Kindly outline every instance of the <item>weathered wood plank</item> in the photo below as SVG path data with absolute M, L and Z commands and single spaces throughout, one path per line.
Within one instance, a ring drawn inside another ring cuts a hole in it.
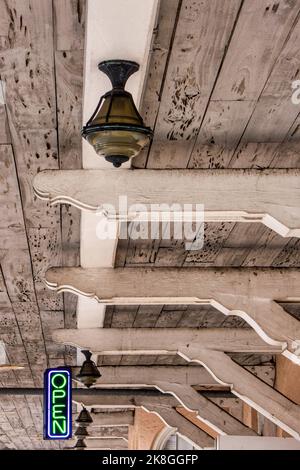
M 165 157 L 150 152 L 147 167 L 152 168 L 162 168 L 166 166 L 176 168 L 185 168 L 187 163 L 211 93 L 240 5 L 239 1 L 220 2 L 211 0 L 198 3 L 188 0 L 183 0 L 178 21 L 162 94 L 160 106 L 156 121 L 155 132 L 155 140 L 189 140 L 192 145 L 186 154 L 180 154 L 167 161 Z
M 2 102 L 2 98 L 3 92 L 2 93 L 1 82 L 0 85 L 0 144 L 7 144 L 11 143 L 10 131 L 9 130 L 7 115 L 5 106 Z M 3 102 L 4 100 L 4 95 L 3 97 Z
M 172 44 L 172 39 L 176 26 L 176 18 L 179 12 L 178 8 L 180 4 L 180 0 L 164 0 L 160 4 L 156 28 L 154 32 L 154 37 L 149 59 L 149 70 L 143 97 L 141 109 L 141 114 L 146 125 L 152 128 L 154 127 L 156 118 L 160 104 L 163 85 L 163 77 L 166 67 Z M 133 166 L 139 168 L 145 168 L 147 161 L 148 149 L 144 149 L 132 162 Z
M 5 171 L 7 172 L 6 181 L 6 187 L 2 204 L 3 210 L 2 221 L 7 227 L 11 226 L 17 237 L 20 241 L 14 244 L 16 237 L 12 238 L 9 228 L 5 235 L 5 245 L 6 253 L 1 262 L 5 283 L 7 290 L 17 322 L 17 328 L 15 321 L 9 320 L 9 326 L 14 328 L 10 330 L 10 337 L 6 335 L 5 339 L 8 343 L 10 359 L 17 358 L 20 351 L 22 360 L 27 366 L 27 361 L 30 363 L 42 362 L 45 366 L 45 353 L 44 340 L 41 332 L 40 325 L 39 313 L 36 301 L 31 264 L 21 204 L 19 198 L 18 186 L 12 152 L 10 147 L 5 148 L 4 152 L 2 161 L 3 167 L 2 177 L 5 177 Z M 27 380 L 31 381 L 31 372 L 29 372 L 29 376 Z M 24 345 L 25 351 L 22 346 L 22 340 Z M 32 324 L 36 327 L 32 330 Z M 17 357 L 15 354 L 15 347 L 16 347 Z
M 280 168 L 286 167 L 289 162 L 293 165 L 293 160 L 287 157 L 283 158 L 279 158 L 281 145 L 279 143 L 285 141 L 291 127 L 299 112 L 297 105 L 293 104 L 292 99 L 292 82 L 298 78 L 299 72 L 297 65 L 298 61 L 297 58 L 298 50 L 296 45 L 299 41 L 300 29 L 300 23 L 297 22 L 288 37 L 285 44 L 276 61 L 269 77 L 264 87 L 241 139 L 241 143 L 230 162 L 229 166 L 237 168 L 252 166 L 254 162 L 261 167 L 266 167 L 270 166 Z M 248 142 L 262 142 L 259 145 L 263 150 L 265 145 L 267 151 L 265 155 L 261 154 L 262 158 L 260 162 L 257 156 L 250 158 L 250 154 L 244 151 Z M 260 125 L 263 121 L 264 125 Z
M 160 243 L 159 227 L 151 227 L 150 223 L 133 222 L 128 225 L 128 233 L 129 237 L 126 255 L 126 260 L 125 264 L 137 265 L 142 264 L 153 263 L 155 262 Z M 136 240 L 131 236 L 136 233 L 139 233 L 141 237 Z
M 228 166 L 231 168 L 251 168 L 258 169 L 262 170 L 270 167 L 273 160 L 276 152 L 280 144 L 272 142 L 241 142 L 237 148 Z
M 49 266 L 50 265 L 54 265 L 58 266 L 62 262 L 61 253 L 61 243 L 60 232 L 56 229 L 41 228 L 39 229 L 34 228 L 29 230 L 29 239 L 31 250 L 32 263 L 34 276 L 35 286 L 39 307 L 45 310 L 62 310 L 62 296 L 54 296 L 45 286 L 44 281 L 43 283 L 45 273 Z
M 264 86 L 278 56 L 283 47 L 299 11 L 299 2 L 290 3 L 280 2 L 273 5 L 267 0 L 246 0 L 243 4 L 231 40 L 225 59 L 222 66 L 212 98 L 214 100 L 257 100 Z
M 299 266 L 300 259 L 299 240 L 290 239 L 288 242 L 283 248 L 276 258 L 272 261 L 272 266 L 279 267 L 287 265 L 292 267 L 295 266 Z
M 82 98 L 83 76 L 83 50 L 75 50 L 66 52 L 56 51 L 55 55 L 56 77 L 57 83 L 56 87 L 57 96 L 58 128 L 59 144 L 60 168 L 64 169 L 77 168 L 81 168 L 81 137 L 80 132 L 82 125 Z
M 256 238 L 255 246 L 253 246 L 243 261 L 243 266 L 250 267 L 255 266 L 259 266 L 263 267 L 270 266 L 279 253 L 281 252 L 283 247 L 283 240 L 280 236 L 270 229 L 266 228 L 263 233 L 259 238 Z M 284 244 L 286 244 L 290 241 L 288 239 Z
M 142 305 L 138 307 L 138 308 L 134 321 L 132 325 L 134 328 L 141 327 L 145 327 L 145 325 L 152 327 L 155 326 L 156 323 L 161 313 L 162 308 L 163 307 L 159 305 L 155 306 L 146 305 Z
M 66 52 L 56 51 L 55 55 L 58 116 L 58 139 L 59 145 L 60 167 L 64 169 L 71 168 L 81 168 L 81 155 L 82 149 L 80 131 L 82 123 L 82 98 L 83 76 L 83 51 L 77 49 L 83 47 L 83 38 L 82 29 L 84 25 L 84 14 L 85 2 L 69 2 L 54 2 L 57 25 L 57 48 L 76 49 Z M 80 265 L 80 213 L 70 206 L 63 206 L 61 210 L 62 244 L 62 260 L 65 265 L 76 266 Z M 76 327 L 76 319 L 77 299 L 70 294 L 64 293 L 64 307 L 65 323 L 71 327 Z M 65 8 L 69 13 L 69 19 L 72 23 L 66 29 L 61 14 Z M 72 360 L 75 360 L 75 352 L 70 351 Z
M 192 250 L 188 251 L 183 266 L 187 267 L 190 266 L 213 266 L 214 262 L 218 255 L 221 250 L 224 243 L 230 234 L 235 225 L 233 222 L 221 222 L 217 223 L 204 223 L 204 234 L 203 247 L 199 250 Z
M 277 147 L 274 157 L 270 165 L 271 168 L 298 168 L 300 165 L 299 139 L 300 133 L 300 118 L 299 115 L 293 124 L 286 137 L 284 142 Z
M 1 51 L 1 60 L 0 75 L 5 84 L 5 95 L 10 125 L 19 130 L 24 129 L 34 129 L 38 128 L 49 129 L 56 126 L 56 114 L 53 57 L 52 3 L 48 0 L 25 0 L 21 3 L 16 0 L 11 0 L 2 3 L 2 10 L 7 10 L 10 18 L 8 35 L 9 39 L 9 49 Z
M 251 250 L 255 247 L 267 228 L 261 224 L 257 224 L 236 224 L 223 244 L 222 248 L 214 260 L 214 266 L 241 266 Z
M 292 86 L 293 81 L 298 79 L 300 75 L 298 66 L 300 58 L 300 54 L 298 46 L 300 39 L 300 22 L 298 21 L 292 29 L 288 38 L 276 61 L 271 73 L 261 94 L 255 108 L 241 141 L 274 142 L 282 142 L 288 133 L 291 126 L 299 113 L 298 106 L 293 103 L 292 98 L 293 91 Z M 294 8 L 299 11 L 300 5 L 297 1 Z M 276 14 L 278 14 L 279 6 Z
M 58 327 L 56 326 L 60 324 L 60 328 L 64 328 L 64 316 L 63 311 L 45 311 L 41 310 L 40 313 L 43 335 L 45 339 L 45 345 L 47 353 L 48 358 L 52 358 L 56 359 L 64 357 L 65 348 L 52 342 L 52 330 Z
M 243 132 L 247 125 L 253 109 L 253 103 L 250 101 L 214 101 L 210 100 L 209 104 L 193 150 L 188 165 L 189 168 L 226 168 L 229 163 Z
M 54 11 L 56 38 L 55 65 L 57 102 L 59 154 L 60 160 L 60 168 L 82 168 L 82 146 L 80 133 L 82 122 L 82 99 L 83 77 L 83 55 L 86 0 L 75 1 L 71 0 L 54 1 Z M 62 252 L 62 259 L 64 264 L 70 266 L 78 266 L 80 262 L 80 213 L 70 206 L 63 206 L 61 210 Z M 77 298 L 66 292 L 63 297 L 65 323 L 66 327 L 76 327 Z M 74 363 L 76 359 L 76 352 L 71 348 L 66 348 L 66 363 Z
M 30 260 L 22 210 L 19 194 L 17 177 L 16 175 L 12 150 L 11 146 L 2 146 L 0 147 L 1 157 L 0 163 L 1 167 L 1 177 L 3 182 L 1 194 L 1 201 L 2 215 L 1 219 L 2 231 L 2 239 L 4 243 L 1 262 L 8 293 L 12 301 L 23 301 L 25 300 L 34 301 L 35 297 Z M 10 258 L 12 253 L 14 253 L 14 259 Z
M 79 50 L 84 48 L 85 11 L 86 4 L 86 0 L 54 0 L 53 4 L 54 10 L 55 40 L 55 49 L 58 51 Z
M 120 328 L 131 327 L 133 324 L 137 314 L 138 308 L 138 306 L 135 305 L 131 306 L 119 306 L 116 312 L 115 310 L 112 318 L 111 327 L 114 328 Z
M 59 210 L 50 207 L 40 203 L 33 194 L 32 181 L 36 173 L 44 169 L 58 169 L 57 137 L 55 129 L 48 129 L 42 130 L 38 129 L 17 131 L 13 127 L 12 132 L 13 147 L 21 193 L 25 220 L 28 227 L 45 227 L 54 228 L 59 226 Z
M 186 306 L 181 305 L 178 305 L 174 306 L 164 306 L 155 324 L 155 327 L 161 328 L 166 327 L 170 327 L 170 328 L 178 326 L 180 321 L 182 318 L 186 309 Z

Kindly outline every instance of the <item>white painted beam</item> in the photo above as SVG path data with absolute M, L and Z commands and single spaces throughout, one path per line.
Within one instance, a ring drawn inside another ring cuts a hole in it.
M 78 330 L 56 330 L 53 335 L 54 340 L 64 344 L 77 345 L 81 340 L 83 345 L 94 351 L 98 351 L 100 346 L 100 352 L 104 354 L 122 354 L 125 349 L 127 354 L 142 354 L 138 347 L 143 348 L 143 353 L 156 354 L 176 353 L 188 361 L 196 362 L 206 368 L 219 383 L 229 387 L 234 394 L 294 437 L 300 440 L 300 407 L 263 382 L 233 361 L 222 351 L 237 351 L 233 345 L 234 341 L 231 330 L 226 334 L 221 328 L 212 331 L 206 330 L 178 329 L 130 329 L 112 329 L 112 334 L 101 329 L 96 331 L 87 330 L 79 335 Z M 246 343 L 245 338 L 241 338 L 240 331 L 237 331 L 236 338 L 237 343 Z
M 157 405 L 167 407 L 174 407 L 178 406 L 178 402 L 174 397 L 165 395 L 157 396 L 148 396 L 138 391 L 132 391 L 132 395 L 124 394 L 115 394 L 100 396 L 89 394 L 77 394 L 75 389 L 72 396 L 72 402 L 83 405 L 89 410 L 97 408 L 97 411 L 104 409 L 118 410 L 122 409 L 127 410 L 133 410 L 136 408 L 143 406 Z
M 267 170 L 263 171 L 253 170 L 137 170 L 125 170 L 117 173 L 113 170 L 64 170 L 48 170 L 38 174 L 34 182 L 34 188 L 37 195 L 53 204 L 62 203 L 71 204 L 82 210 L 100 214 L 104 212 L 111 219 L 123 217 L 120 207 L 120 196 L 127 198 L 128 218 L 133 218 L 135 211 L 133 205 L 142 205 L 144 212 L 150 212 L 152 206 L 177 204 L 183 208 L 185 204 L 192 205 L 194 212 L 197 204 L 204 206 L 204 220 L 210 222 L 228 221 L 239 222 L 261 222 L 284 237 L 300 237 L 300 170 Z M 167 211 L 158 207 L 156 211 Z M 108 209 L 107 204 L 115 210 Z
M 139 107 L 146 76 L 152 36 L 158 8 L 158 0 L 115 0 L 111 1 L 101 0 L 87 0 L 85 51 L 84 78 L 83 122 L 84 125 L 92 114 L 101 96 L 111 88 L 109 80 L 105 75 L 98 70 L 98 63 L 103 60 L 114 59 L 127 59 L 137 61 L 140 65 L 139 71 L 128 79 L 127 90 L 131 92 L 136 103 Z M 109 240 L 101 240 L 97 235 L 97 228 L 99 221 L 99 217 L 86 212 L 81 215 L 81 239 L 80 252 L 81 266 L 112 267 L 114 263 L 119 226 L 115 220 L 110 223 L 111 231 L 115 233 L 115 237 Z M 105 160 L 97 155 L 92 147 L 83 138 L 82 143 L 82 164 L 84 169 L 107 169 L 112 167 Z M 77 310 L 78 328 L 91 325 L 91 320 L 86 319 L 90 308 L 95 309 L 91 302 L 79 302 Z M 93 326 L 102 326 L 105 314 L 105 305 L 98 305 L 95 313 Z M 120 173 L 123 169 L 115 171 L 115 175 Z
M 197 417 L 220 435 L 225 435 L 229 434 L 234 435 L 238 435 L 251 436 L 256 435 L 256 432 L 243 424 L 228 413 L 200 394 L 195 391 L 191 386 L 175 383 L 162 381 L 160 382 L 155 382 L 156 388 L 163 392 L 172 394 L 180 403 L 183 407 L 189 411 L 193 411 L 197 413 Z
M 189 411 L 195 411 L 201 421 L 207 424 L 219 434 L 246 435 L 255 435 L 256 433 L 202 395 L 197 393 L 190 385 L 205 384 L 211 390 L 217 383 L 204 367 L 171 366 L 167 367 L 160 366 L 156 367 L 147 366 L 125 367 L 127 366 L 111 367 L 101 367 L 102 376 L 97 382 L 97 388 L 138 388 L 155 387 L 163 393 L 169 393 L 173 395 L 183 407 Z M 109 413 L 107 420 L 112 419 Z M 75 374 L 75 367 L 71 371 Z
M 216 385 L 220 386 L 211 376 L 204 367 L 170 366 L 101 366 L 102 377 L 97 380 L 95 386 L 103 388 L 107 385 L 108 388 L 115 384 L 118 385 L 125 384 L 129 385 L 144 384 L 150 384 L 155 381 L 162 381 L 178 383 L 186 385 L 200 386 L 204 388 L 213 389 Z M 76 380 L 76 376 L 79 371 L 79 367 L 72 367 L 72 372 L 73 380 Z
M 139 384 L 150 384 L 161 381 L 184 385 L 190 385 L 199 390 L 226 390 L 226 388 L 219 384 L 204 367 L 198 366 L 191 367 L 185 366 L 129 366 L 109 366 L 101 365 L 101 370 L 102 376 L 96 382 L 95 386 L 103 388 L 107 387 L 109 388 L 113 385 L 119 385 L 122 389 L 122 384 L 127 386 Z M 251 366 L 245 367 L 250 369 L 256 376 L 270 385 L 274 385 L 275 367 L 272 365 L 262 365 L 260 366 Z M 73 380 L 76 380 L 76 376 L 79 371 L 79 367 L 72 367 Z
M 52 332 L 52 337 L 54 341 L 59 343 L 87 349 L 98 355 L 117 355 L 122 354 L 127 355 L 150 354 L 165 355 L 188 354 L 192 350 L 194 355 L 203 348 L 207 348 L 220 351 L 232 352 L 255 353 L 266 353 L 273 354 L 282 352 L 279 346 L 268 345 L 257 336 L 254 331 L 246 329 L 214 328 L 201 329 L 193 328 L 113 328 L 106 329 L 97 328 L 91 329 L 57 329 Z
M 294 318 L 283 310 L 275 301 L 300 300 L 300 270 L 294 269 L 268 269 L 222 268 L 216 269 L 210 268 L 203 270 L 196 268 L 126 268 L 104 269 L 60 268 L 52 268 L 46 272 L 46 282 L 49 288 L 55 289 L 57 292 L 68 291 L 109 304 L 210 304 L 225 315 L 236 315 L 247 321 L 260 337 L 270 345 L 277 346 L 282 350 L 283 354 L 295 363 L 300 364 L 300 323 Z

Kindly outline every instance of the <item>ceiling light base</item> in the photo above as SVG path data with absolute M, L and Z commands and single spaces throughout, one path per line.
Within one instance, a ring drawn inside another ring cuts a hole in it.
M 125 60 L 107 60 L 99 63 L 98 66 L 99 70 L 106 74 L 109 78 L 112 84 L 113 88 L 118 89 L 124 89 L 128 79 L 131 75 L 139 70 L 139 64 L 133 61 Z

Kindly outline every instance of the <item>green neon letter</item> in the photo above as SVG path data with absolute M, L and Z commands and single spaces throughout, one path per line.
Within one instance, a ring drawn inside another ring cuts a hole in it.
M 66 420 L 62 421 L 63 422 L 59 422 L 55 420 L 53 422 L 53 433 L 56 434 L 60 434 L 58 433 L 65 434 L 66 432 Z M 59 432 L 57 432 L 56 428 L 57 428 Z
M 65 405 L 63 404 L 59 405 L 53 405 L 53 409 L 52 413 L 53 419 L 66 419 L 64 415 L 63 415 L 61 410 L 57 409 L 60 408 L 65 408 Z
M 54 405 L 56 401 L 56 399 L 65 398 L 66 394 L 66 392 L 64 390 L 56 389 L 54 390 L 53 391 L 53 396 L 52 401 Z
M 64 375 L 60 373 L 55 373 L 57 374 L 54 374 L 51 380 L 51 383 L 54 388 L 59 389 L 63 388 L 66 384 L 67 383 L 67 379 Z M 63 380 L 62 384 L 60 385 L 56 383 L 55 382 L 58 377 L 61 377 Z

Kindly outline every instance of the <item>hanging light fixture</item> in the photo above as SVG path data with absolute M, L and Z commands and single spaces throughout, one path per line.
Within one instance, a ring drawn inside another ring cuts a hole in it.
M 93 421 L 92 417 L 91 416 L 87 409 L 84 407 L 83 407 L 75 421 L 78 425 L 82 427 L 85 426 L 85 427 L 92 423 Z
M 91 360 L 92 353 L 90 351 L 86 350 L 82 350 L 81 352 L 85 357 L 86 358 L 81 367 L 80 371 L 76 376 L 87 388 L 91 387 L 97 380 L 101 375 L 94 361 Z
M 129 77 L 139 69 L 139 65 L 135 62 L 124 60 L 108 60 L 99 63 L 98 68 L 109 77 L 112 84 L 113 89 L 101 97 L 96 109 L 92 116 L 82 130 L 82 135 L 93 147 L 98 155 L 104 157 L 107 161 L 112 163 L 116 167 L 120 167 L 123 163 L 136 156 L 149 141 L 153 135 L 152 131 L 149 127 L 145 127 L 142 119 L 135 105 L 131 94 L 125 90 L 125 85 Z
M 89 436 L 89 434 L 87 430 L 87 426 L 85 426 L 79 425 L 74 434 L 77 438 L 81 438 L 83 439 Z
M 85 439 L 79 438 L 76 443 L 73 449 L 76 450 L 85 450 L 85 449 L 87 446 L 84 440 Z

